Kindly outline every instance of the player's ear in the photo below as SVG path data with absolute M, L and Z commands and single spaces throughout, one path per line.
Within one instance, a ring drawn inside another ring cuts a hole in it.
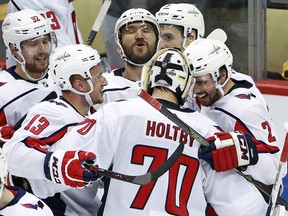
M 187 35 L 186 44 L 185 43 L 186 47 L 195 40 L 196 40 L 196 34 L 195 30 L 192 30 L 192 31 L 189 35 L 188 37 Z
M 227 71 L 222 67 L 219 69 L 220 83 L 221 85 L 225 82 L 228 77 Z
M 116 43 L 115 48 L 117 52 L 117 53 L 121 54 L 121 49 L 119 45 L 117 44 Z

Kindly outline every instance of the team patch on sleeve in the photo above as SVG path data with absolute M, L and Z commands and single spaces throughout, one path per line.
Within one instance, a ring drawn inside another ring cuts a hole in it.
M 250 93 L 246 93 L 242 94 L 239 94 L 234 96 L 240 99 L 249 99 L 249 101 L 252 97 L 256 98 L 256 96 L 254 94 Z

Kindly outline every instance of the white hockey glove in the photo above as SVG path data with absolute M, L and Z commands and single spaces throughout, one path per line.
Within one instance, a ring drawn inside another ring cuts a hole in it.
M 247 167 L 247 165 L 255 165 L 258 161 L 258 152 L 255 144 L 252 139 L 252 138 L 249 134 L 245 134 L 235 131 L 237 132 L 218 132 L 213 135 L 207 139 L 210 145 L 208 147 L 204 146 L 200 147 L 198 155 L 200 159 L 207 161 L 210 165 L 212 169 L 218 172 L 222 172 L 236 168 L 240 168 L 244 171 Z
M 85 166 L 88 164 L 92 165 L 95 164 L 96 159 L 96 155 L 92 152 L 78 151 L 72 151 L 56 150 L 56 151 L 48 153 L 45 158 L 44 167 L 44 171 L 46 178 L 58 184 L 63 184 L 75 188 L 82 188 L 89 184 L 98 179 L 98 175 L 94 172 L 90 172 Z

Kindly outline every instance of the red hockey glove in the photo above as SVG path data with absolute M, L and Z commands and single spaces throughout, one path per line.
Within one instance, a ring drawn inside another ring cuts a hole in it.
M 89 184 L 98 179 L 98 175 L 89 171 L 83 164 L 95 164 L 96 159 L 96 155 L 92 152 L 78 151 L 72 151 L 56 150 L 56 151 L 48 153 L 45 158 L 44 166 L 44 170 L 46 178 L 58 184 L 63 184 L 75 188 L 82 188 Z
M 222 172 L 236 168 L 240 168 L 245 169 L 247 165 L 255 165 L 258 161 L 258 152 L 255 144 L 252 139 L 252 138 L 249 134 L 245 134 L 245 135 L 240 132 L 218 132 L 212 136 L 207 139 L 210 145 L 208 147 L 204 146 L 200 147 L 198 155 L 200 159 L 207 161 L 210 165 L 212 169 L 218 172 Z
M 11 139 L 15 131 L 13 128 L 13 126 L 9 126 L 8 125 L 0 127 L 0 139 L 2 142 L 6 142 L 10 139 Z

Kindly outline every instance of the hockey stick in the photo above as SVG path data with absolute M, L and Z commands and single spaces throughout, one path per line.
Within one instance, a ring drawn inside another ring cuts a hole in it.
M 168 118 L 188 133 L 191 137 L 195 138 L 198 142 L 205 145 L 209 144 L 208 141 L 200 134 L 198 132 L 196 137 L 194 133 L 192 132 L 196 131 L 171 112 L 146 92 L 143 89 L 139 90 L 138 95 L 139 96 L 143 99 L 149 104 L 159 111 Z M 248 181 L 254 184 L 254 185 L 258 190 L 264 194 L 269 197 L 271 197 L 270 192 L 272 191 L 264 184 L 254 179 L 253 178 L 252 176 L 243 174 L 243 173 L 236 169 L 233 169 L 242 176 Z M 288 203 L 282 198 L 278 196 L 277 199 L 277 204 L 284 205 L 287 210 L 288 208 Z
M 152 171 L 142 175 L 136 176 L 134 176 L 122 174 L 108 170 L 103 169 L 96 166 L 92 166 L 88 164 L 85 164 L 85 167 L 90 171 L 103 176 L 134 184 L 140 185 L 144 185 L 156 180 L 172 167 L 174 163 L 178 160 L 182 153 L 184 148 L 184 144 L 179 144 L 177 148 L 169 158 L 162 164 L 159 167 Z
M 103 3 L 101 8 L 98 14 L 92 27 L 92 29 L 85 44 L 92 46 L 94 40 L 100 28 L 108 10 L 112 2 L 112 0 L 105 0 Z
M 206 37 L 207 39 L 218 40 L 224 43 L 225 43 L 227 39 L 227 35 L 225 31 L 219 28 L 218 28 L 216 29 L 215 29 Z
M 21 10 L 17 4 L 16 5 L 15 1 L 11 0 L 11 1 L 15 8 L 19 11 Z
M 201 145 L 208 146 L 209 144 L 207 140 L 205 138 L 192 128 L 170 111 L 160 103 L 152 97 L 145 91 L 142 88 L 140 91 L 139 89 L 138 95 L 152 106 L 159 111 L 164 115 L 170 119 L 171 121 L 175 123 L 180 127 L 192 137 L 196 139 Z
M 271 194 L 269 201 L 269 205 L 267 211 L 266 216 L 272 216 L 274 212 L 276 203 L 276 199 L 278 198 L 280 187 L 280 181 L 282 175 L 283 177 L 284 167 L 286 164 L 288 153 L 288 133 L 286 133 L 285 142 L 282 151 L 279 164 L 278 167 L 278 171 L 276 175 L 275 182 L 274 182 Z M 285 125 L 284 126 L 285 128 Z

